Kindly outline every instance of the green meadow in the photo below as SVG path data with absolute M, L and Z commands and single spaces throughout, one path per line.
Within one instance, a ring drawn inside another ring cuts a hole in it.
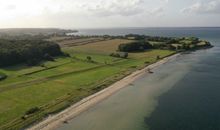
M 58 112 L 79 101 L 83 98 L 103 89 L 133 72 L 157 61 L 159 56 L 161 58 L 168 56 L 175 53 L 175 51 L 167 50 L 159 50 L 155 49 L 137 53 L 130 53 L 127 59 L 113 57 L 109 56 L 110 53 L 117 51 L 117 46 L 121 43 L 131 42 L 129 40 L 115 39 L 114 40 L 100 41 L 100 42 L 72 47 L 68 47 L 62 48 L 63 51 L 70 54 L 70 57 L 59 57 L 55 58 L 55 61 L 47 61 L 38 66 L 29 67 L 24 64 L 2 68 L 0 68 L 0 72 L 6 74 L 8 77 L 4 80 L 0 81 L 0 129 L 3 130 L 13 129 L 14 130 L 23 128 L 36 121 L 38 121 L 51 114 Z M 35 108 L 38 108 L 33 112 L 27 115 L 27 112 Z M 91 62 L 86 58 L 91 56 Z

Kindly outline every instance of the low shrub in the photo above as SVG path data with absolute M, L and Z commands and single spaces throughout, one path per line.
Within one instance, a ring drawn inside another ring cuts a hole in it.
M 0 81 L 6 79 L 7 77 L 7 75 L 1 72 L 0 73 Z
M 25 115 L 29 115 L 37 112 L 41 109 L 37 107 L 34 107 L 25 112 Z
M 128 57 L 128 53 L 126 52 L 120 52 L 118 53 L 111 53 L 110 56 L 114 57 L 123 58 L 127 58 Z

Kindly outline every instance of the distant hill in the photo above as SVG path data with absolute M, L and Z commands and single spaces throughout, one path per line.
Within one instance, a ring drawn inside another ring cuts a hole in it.
M 77 30 L 73 30 L 67 29 L 69 30 L 64 29 L 54 28 L 6 28 L 4 29 L 0 29 L 0 35 L 13 35 L 11 36 L 16 35 L 40 35 L 38 34 L 44 35 L 48 35 L 55 34 L 62 35 L 66 33 L 71 33 L 78 32 Z

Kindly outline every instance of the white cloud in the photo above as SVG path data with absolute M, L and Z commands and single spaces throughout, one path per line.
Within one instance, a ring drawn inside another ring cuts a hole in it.
M 153 3 L 148 0 L 101 0 L 94 3 L 89 3 L 81 4 L 81 9 L 85 9 L 86 10 L 91 14 L 99 16 L 116 16 L 114 15 L 123 16 L 132 16 L 142 14 L 146 14 L 156 16 L 162 14 L 162 13 L 164 10 L 164 8 L 169 1 L 167 0 L 160 0 L 154 1 L 158 4 L 154 5 L 151 5 L 151 3 Z
M 133 26 L 140 25 L 138 24 L 141 20 L 146 21 L 145 17 L 149 19 L 150 18 L 158 18 L 163 12 L 167 6 L 168 0 L 113 0 L 6 0 L 0 0 L 0 27 L 40 27 L 38 26 L 45 27 L 66 27 L 71 26 L 81 27 L 106 26 Z M 143 22 L 144 25 L 147 22 Z
M 10 4 L 11 5 L 7 5 L 5 9 L 8 10 L 15 10 L 16 9 L 16 5 Z
M 220 0 L 213 0 L 209 2 L 198 2 L 192 5 L 181 10 L 181 12 L 187 13 L 191 13 L 206 14 L 216 14 L 220 13 Z
M 106 0 L 101 0 L 101 1 L 94 3 L 88 3 L 83 5 L 82 7 L 87 10 L 87 11 L 96 15 L 105 16 L 119 15 L 123 16 L 127 16 L 136 15 L 142 12 L 143 11 L 143 7 L 142 5 L 143 1 L 141 0 L 110 0 L 112 1 Z
M 155 7 L 157 8 L 153 8 L 153 9 L 149 11 L 149 14 L 153 15 L 157 15 L 155 16 L 160 15 L 164 12 L 164 7 Z
M 183 20 L 187 18 L 188 25 L 194 25 L 194 23 L 200 23 L 200 25 L 212 25 L 213 22 L 215 25 L 219 26 L 220 17 L 219 19 L 220 9 L 220 0 L 0 0 L 0 28 L 3 27 L 101 27 L 134 26 L 160 26 L 185 25 L 187 22 Z M 179 10 L 180 8 L 184 8 L 182 11 L 186 13 L 195 13 L 194 18 L 189 15 L 183 15 Z M 201 13 L 211 13 L 214 15 L 205 15 L 201 16 Z M 187 5 L 192 5 L 188 7 Z
M 162 0 L 166 3 L 168 3 L 170 1 L 168 0 Z

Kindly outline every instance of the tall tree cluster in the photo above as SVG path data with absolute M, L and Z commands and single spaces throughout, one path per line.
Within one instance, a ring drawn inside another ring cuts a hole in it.
M 52 42 L 41 40 L 32 39 L 24 40 L 14 40 L 0 39 L 0 66 L 5 66 L 12 65 L 20 63 L 23 63 L 34 64 L 40 61 L 45 59 L 45 54 L 48 58 L 48 55 L 53 56 L 57 56 L 62 54 L 62 52 L 60 46 L 57 44 Z

